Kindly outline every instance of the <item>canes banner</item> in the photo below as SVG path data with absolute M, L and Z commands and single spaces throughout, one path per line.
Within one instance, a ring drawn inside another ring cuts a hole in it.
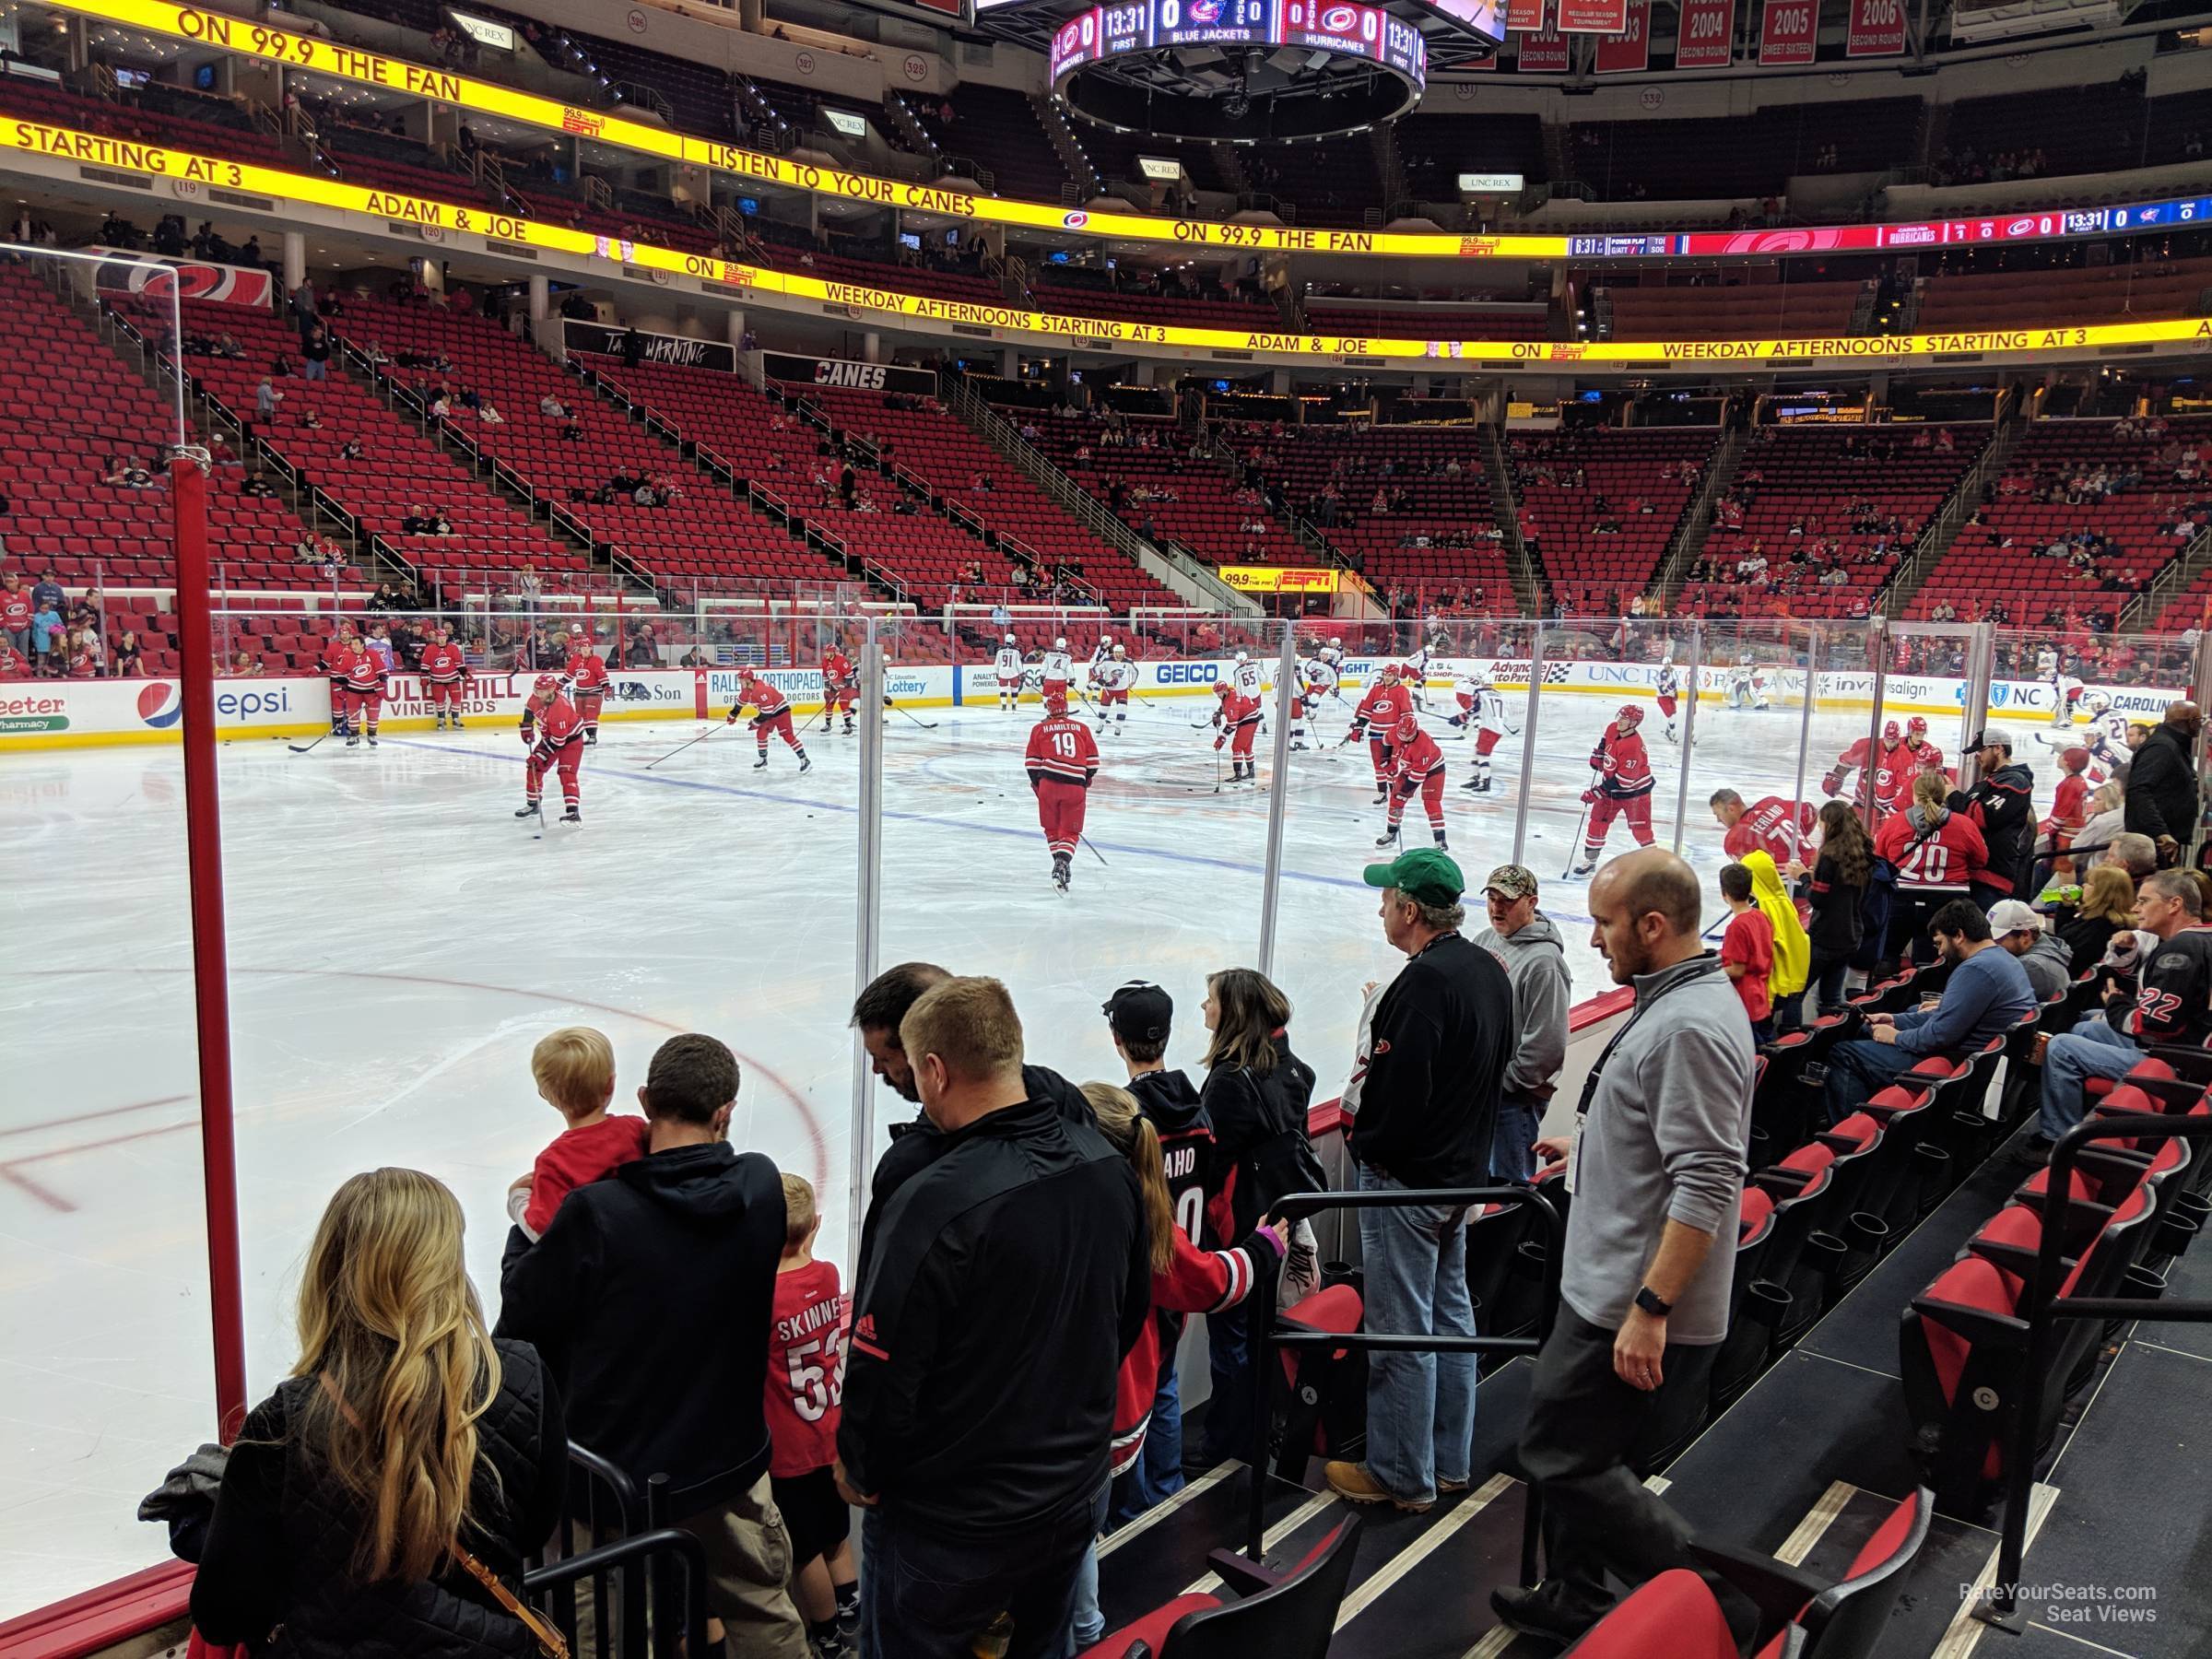
M 1562 33 L 1571 32 L 1618 35 L 1627 30 L 1630 0 L 1557 0 L 1558 28 Z
M 1595 49 L 1594 72 L 1600 75 L 1644 72 L 1649 65 L 1650 0 L 1629 0 L 1626 29 L 1621 33 L 1599 39 Z
M 1762 66 L 1811 65 L 1817 58 L 1818 0 L 1766 0 L 1758 61 Z
M 1555 24 L 1548 24 L 1546 28 L 1536 32 L 1523 35 L 1519 38 L 1517 69 L 1521 73 L 1563 74 L 1570 68 L 1570 53 L 1567 41 Z
M 1907 27 L 1903 0 L 1852 0 L 1847 25 L 1845 53 L 1850 58 L 1900 55 L 1906 51 Z
M 1678 16 L 1678 33 L 1674 60 L 1676 68 L 1725 68 L 1732 61 L 1735 0 L 1681 0 Z

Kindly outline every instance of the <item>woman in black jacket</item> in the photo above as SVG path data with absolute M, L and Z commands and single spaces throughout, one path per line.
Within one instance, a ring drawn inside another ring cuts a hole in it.
M 1207 1184 L 1208 1244 L 1224 1249 L 1243 1239 L 1287 1193 L 1324 1190 L 1326 1181 L 1306 1134 L 1315 1073 L 1290 1051 L 1285 1032 L 1292 1007 L 1283 993 L 1256 970 L 1230 969 L 1209 975 L 1204 1014 L 1209 1039 L 1200 1102 L 1214 1130 L 1212 1172 Z M 1204 1453 L 1209 1464 L 1251 1456 L 1251 1350 L 1244 1308 L 1207 1315 L 1212 1382 Z
M 1807 983 L 1816 990 L 1818 1013 L 1824 1015 L 1842 1011 L 1846 971 L 1863 939 L 1863 908 L 1874 857 L 1871 839 L 1853 806 L 1840 799 L 1828 801 L 1819 811 L 1820 849 L 1810 873 L 1808 934 L 1811 949 Z M 1793 876 L 1805 874 L 1805 865 L 1796 863 L 1790 867 Z
M 2136 898 L 2135 883 L 2126 870 L 2119 865 L 2105 862 L 2089 869 L 2082 884 L 2080 900 L 2053 910 L 2053 932 L 2071 950 L 2071 962 L 2077 974 L 2101 962 L 2114 933 L 2132 926 Z
M 330 1201 L 311 1249 L 297 1305 L 302 1353 L 290 1376 L 248 1417 L 224 1472 L 190 1601 L 194 1624 L 211 1644 L 250 1643 L 257 1653 L 371 1659 L 463 1659 L 463 1655 L 536 1656 L 540 1642 L 491 1585 L 518 1593 L 523 1560 L 551 1536 L 566 1495 L 566 1442 L 561 1404 L 533 1347 L 491 1338 L 464 1265 L 462 1209 L 447 1187 L 418 1171 L 383 1169 L 351 1177 Z

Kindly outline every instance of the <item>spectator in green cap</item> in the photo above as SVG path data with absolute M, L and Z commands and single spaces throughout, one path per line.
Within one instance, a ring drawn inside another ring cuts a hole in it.
M 1364 1084 L 1349 1139 L 1359 1190 L 1375 1192 L 1476 1187 L 1488 1182 L 1502 1079 L 1513 1053 L 1512 986 L 1498 959 L 1463 935 L 1465 879 L 1457 864 L 1439 848 L 1417 848 L 1364 870 L 1366 884 L 1382 889 L 1379 913 L 1385 939 L 1408 959 L 1375 1005 L 1369 1042 L 1358 1064 Z M 1477 1370 L 1474 1353 L 1377 1352 L 1371 1357 L 1366 1462 L 1331 1461 L 1324 1470 L 1331 1488 L 1349 1501 L 1425 1512 L 1441 1493 L 1465 1488 L 1470 1477 Z M 1465 1275 L 1466 1206 L 1444 1204 L 1359 1209 L 1368 1329 L 1381 1333 L 1463 1336 L 1477 1334 Z

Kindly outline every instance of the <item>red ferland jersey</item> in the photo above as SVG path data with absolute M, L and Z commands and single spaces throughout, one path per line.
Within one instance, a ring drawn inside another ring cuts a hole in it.
M 352 659 L 352 641 L 334 639 L 326 642 L 321 654 L 321 665 L 326 676 L 332 678 L 343 678 L 346 675 Z
M 1095 737 L 1085 724 L 1066 716 L 1053 716 L 1038 723 L 1031 730 L 1025 751 L 1025 770 L 1033 775 L 1088 785 L 1098 771 L 1100 759 Z
M 1753 804 L 1726 833 L 1724 850 L 1729 858 L 1738 860 L 1754 851 L 1766 851 L 1780 866 L 1801 855 L 1817 824 L 1817 814 L 1809 805 L 1801 804 L 1796 807 L 1794 829 L 1792 824 L 1792 804 L 1780 797 L 1767 796 Z
M 2064 775 L 2057 786 L 2051 815 L 2043 820 L 2041 828 L 2046 832 L 2071 832 L 2078 829 L 2088 818 L 2087 804 L 2089 790 L 2087 779 L 2079 773 Z
M 1598 786 L 1603 794 L 1615 798 L 1627 798 L 1649 793 L 1655 785 L 1646 749 L 1639 733 L 1632 730 L 1623 734 L 1617 724 L 1608 725 L 1593 752 L 1589 764 L 1603 775 Z

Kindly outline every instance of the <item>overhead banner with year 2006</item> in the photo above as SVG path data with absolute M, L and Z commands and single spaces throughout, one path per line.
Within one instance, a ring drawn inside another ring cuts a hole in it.
M 1818 0 L 1766 0 L 1762 21 L 1759 58 L 1761 66 L 1811 65 L 1817 57 L 1818 10 Z
M 1681 0 L 1678 14 L 1678 29 L 1674 62 L 1677 69 L 1728 67 L 1732 62 L 1735 0 Z
M 1625 29 L 1620 33 L 1601 38 L 1595 47 L 1594 72 L 1600 75 L 1645 72 L 1649 65 L 1651 0 L 1629 0 Z
M 1900 55 L 1906 51 L 1907 27 L 1904 0 L 1852 0 L 1846 27 L 1845 55 L 1852 58 Z

